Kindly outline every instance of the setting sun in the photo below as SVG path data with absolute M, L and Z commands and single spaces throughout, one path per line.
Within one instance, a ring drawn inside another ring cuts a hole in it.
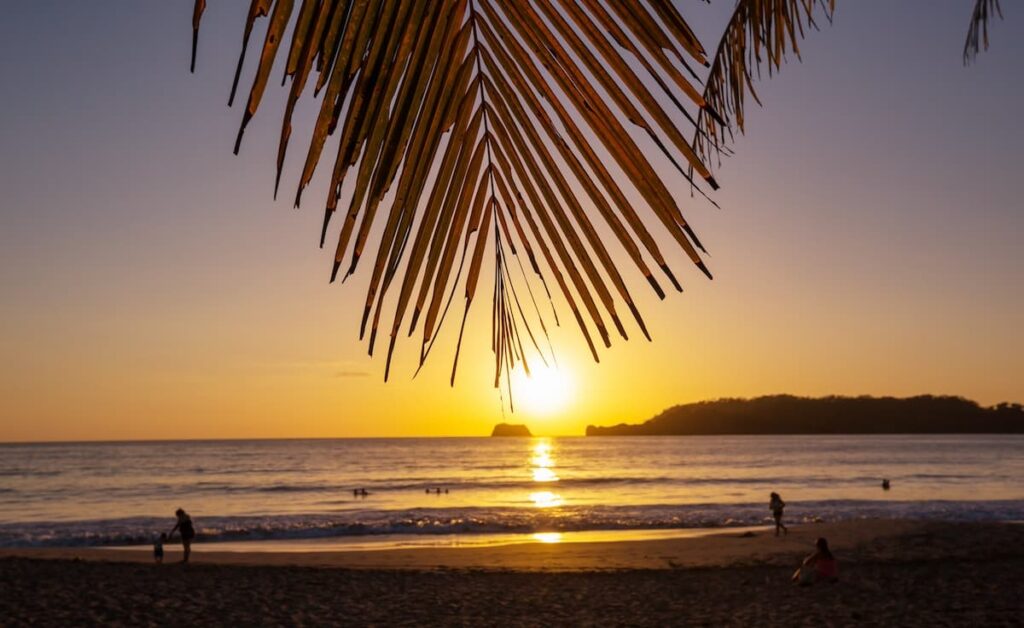
M 527 412 L 540 415 L 550 415 L 565 409 L 572 401 L 575 395 L 575 383 L 568 372 L 555 366 L 537 364 L 532 366 L 528 375 L 521 369 L 517 368 L 512 375 L 512 388 L 514 403 Z

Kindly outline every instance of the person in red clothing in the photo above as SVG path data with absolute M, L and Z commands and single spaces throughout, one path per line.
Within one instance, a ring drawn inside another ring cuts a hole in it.
M 817 582 L 838 582 L 838 562 L 830 550 L 827 540 L 823 537 L 817 539 L 815 552 L 805 558 L 801 566 L 792 576 L 792 580 L 801 586 L 808 586 Z

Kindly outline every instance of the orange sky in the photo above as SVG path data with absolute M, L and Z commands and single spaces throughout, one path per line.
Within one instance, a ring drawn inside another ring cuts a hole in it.
M 230 153 L 240 113 L 222 106 L 236 57 L 237 11 L 211 5 L 204 26 L 207 42 L 197 75 L 190 77 L 180 55 L 188 42 L 180 7 L 124 7 L 106 23 L 84 8 L 68 8 L 69 35 L 42 50 L 26 42 L 54 40 L 44 8 L 17 6 L 0 26 L 0 82 L 22 86 L 18 98 L 0 102 L 0 287 L 0 441 L 157 438 L 482 435 L 504 416 L 491 384 L 488 288 L 470 321 L 456 389 L 446 385 L 456 327 L 450 325 L 425 371 L 412 381 L 414 344 L 402 345 L 390 384 L 382 383 L 383 359 L 370 359 L 356 337 L 368 268 L 341 286 L 327 284 L 331 251 L 317 250 L 323 180 L 300 212 L 270 198 L 279 109 L 272 103 L 250 126 L 239 158 Z M 503 420 L 527 423 L 536 434 L 581 434 L 586 425 L 641 421 L 672 404 L 710 398 L 770 394 L 960 394 L 985 403 L 1024 400 L 1022 204 L 1018 189 L 1024 87 L 1007 81 L 1024 57 L 1024 14 L 997 23 L 993 49 L 968 70 L 958 60 L 966 17 L 956 10 L 922 26 L 910 1 L 894 11 L 887 3 L 843 3 L 834 24 L 805 43 L 803 64 L 793 64 L 759 90 L 767 109 L 749 112 L 750 133 L 719 171 L 721 211 L 691 199 L 683 180 L 668 178 L 711 255 L 708 262 L 717 279 L 709 283 L 667 244 L 686 291 L 659 303 L 638 274 L 628 278 L 655 341 L 647 344 L 635 327 L 594 365 L 562 302 L 563 327 L 553 334 L 560 366 L 573 385 L 570 400 L 553 415 L 521 410 Z M 701 7 L 712 27 L 721 16 Z M 283 181 L 295 181 L 294 162 Z

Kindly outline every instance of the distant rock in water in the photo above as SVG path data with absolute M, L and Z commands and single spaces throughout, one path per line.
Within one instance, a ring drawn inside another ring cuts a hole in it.
M 499 423 L 494 428 L 491 435 L 493 437 L 531 437 L 532 435 L 528 428 L 522 424 L 515 424 Z
M 776 395 L 749 399 L 724 399 L 687 404 L 672 407 L 642 424 L 622 424 L 608 427 L 590 426 L 586 428 L 586 436 L 661 435 L 832 434 L 913 434 L 1024 433 L 1024 405 L 1003 403 L 987 408 L 962 397 L 926 395 L 908 398 L 878 397 L 839 397 L 807 398 L 788 395 Z

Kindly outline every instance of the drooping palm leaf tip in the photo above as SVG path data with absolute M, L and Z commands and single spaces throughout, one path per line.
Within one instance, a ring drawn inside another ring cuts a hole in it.
M 994 13 L 1002 18 L 1001 8 L 998 0 L 976 0 L 972 13 L 963 53 L 964 65 L 970 63 L 982 49 L 987 50 L 989 45 L 988 34 L 988 22 Z
M 694 136 L 694 145 L 705 161 L 711 162 L 732 138 L 732 123 L 741 132 L 745 130 L 744 110 L 747 90 L 757 104 L 761 104 L 754 87 L 754 80 L 760 77 L 764 68 L 770 76 L 779 70 L 789 52 L 800 58 L 799 42 L 805 35 L 807 29 L 817 28 L 815 17 L 816 7 L 830 21 L 835 9 L 835 0 L 739 0 L 722 36 L 706 81 L 704 97 L 709 106 L 707 110 L 700 112 L 697 131 Z M 709 113 L 718 111 L 722 117 L 717 119 Z
M 282 85 L 291 79 L 277 153 L 276 196 L 291 134 L 291 117 L 308 84 L 321 102 L 295 195 L 296 208 L 326 148 L 334 152 L 320 241 L 323 247 L 341 203 L 332 282 L 345 264 L 343 279 L 354 272 L 365 253 L 374 259 L 359 332 L 372 355 L 381 326 L 389 337 L 385 379 L 406 317 L 410 338 L 420 328 L 420 367 L 431 350 L 460 285 L 464 304 L 451 375 L 454 384 L 463 331 L 488 256 L 493 257 L 492 331 L 496 386 L 520 362 L 528 374 L 527 354 L 553 360 L 543 300 L 548 299 L 553 323 L 559 324 L 550 287 L 563 296 L 595 360 L 599 360 L 593 329 L 606 347 L 611 343 L 606 317 L 624 339 L 628 336 L 616 305 L 624 302 L 645 337 L 650 337 L 615 259 L 624 253 L 661 299 L 665 295 L 651 262 L 679 292 L 683 289 L 654 238 L 666 235 L 710 279 L 699 252 L 705 252 L 671 190 L 683 179 L 701 197 L 717 185 L 708 165 L 730 138 L 733 124 L 742 131 L 745 96 L 764 66 L 773 74 L 814 23 L 817 6 L 830 18 L 835 0 L 740 0 L 712 59 L 671 0 L 300 0 L 251 0 L 228 105 L 233 103 L 252 29 L 259 18 L 270 17 L 235 147 L 238 153 L 246 126 L 257 112 L 279 52 L 287 49 Z M 984 23 L 998 0 L 979 0 L 972 26 Z M 206 1 L 196 0 L 193 18 L 193 68 L 199 24 Z M 672 165 L 661 174 L 648 157 L 653 153 Z M 368 243 L 374 226 L 383 230 L 379 244 Z M 704 86 L 695 67 L 708 68 Z M 546 337 L 547 356 L 537 339 Z

